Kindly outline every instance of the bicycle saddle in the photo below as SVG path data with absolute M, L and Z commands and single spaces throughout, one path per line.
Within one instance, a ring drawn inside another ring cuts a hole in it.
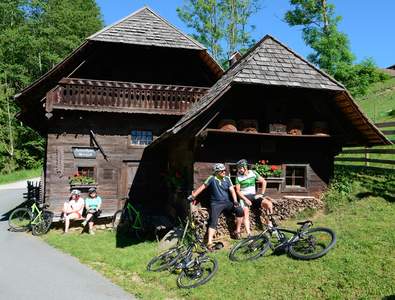
M 297 225 L 302 225 L 302 226 L 308 223 L 311 223 L 309 224 L 313 225 L 313 222 L 309 220 L 305 220 L 307 221 L 297 222 Z

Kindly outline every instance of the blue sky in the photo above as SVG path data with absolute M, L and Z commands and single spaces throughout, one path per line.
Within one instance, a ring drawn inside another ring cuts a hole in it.
M 351 49 L 356 56 L 358 61 L 371 56 L 379 67 L 387 67 L 395 64 L 395 19 L 393 15 L 395 11 L 395 0 L 328 0 L 336 5 L 336 14 L 342 16 L 343 20 L 340 24 L 340 30 L 348 34 L 351 44 Z M 309 48 L 305 46 L 301 36 L 300 28 L 291 28 L 281 20 L 289 7 L 289 0 L 262 0 L 261 10 L 251 18 L 251 24 L 257 26 L 252 35 L 257 41 L 266 34 L 270 34 L 284 43 L 298 53 L 305 57 L 311 52 Z M 111 24 L 140 8 L 147 5 L 177 27 L 187 33 L 191 33 L 191 29 L 187 28 L 177 15 L 176 8 L 182 5 L 183 0 L 96 0 L 101 9 L 106 26 Z

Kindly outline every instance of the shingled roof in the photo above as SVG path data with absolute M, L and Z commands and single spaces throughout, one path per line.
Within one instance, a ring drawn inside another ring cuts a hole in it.
M 122 43 L 138 45 L 145 45 L 162 47 L 181 48 L 201 50 L 207 49 L 205 47 L 179 30 L 149 8 L 147 7 L 143 7 L 135 12 L 89 37 L 88 40 L 110 42 Z
M 174 126 L 159 137 L 152 145 L 154 145 L 171 135 L 175 134 L 190 123 L 198 116 L 205 111 L 221 97 L 234 83 L 251 84 L 259 84 L 269 86 L 279 86 L 305 88 L 336 91 L 340 92 L 339 103 L 340 109 L 346 111 L 352 111 L 347 113 L 353 119 L 352 123 L 359 128 L 361 122 L 370 136 L 369 141 L 373 144 L 391 144 L 380 131 L 362 112 L 346 90 L 344 86 L 324 72 L 320 70 L 270 35 L 267 35 L 245 54 L 242 58 L 226 71 L 224 75 L 212 86 L 208 93 L 189 110 Z

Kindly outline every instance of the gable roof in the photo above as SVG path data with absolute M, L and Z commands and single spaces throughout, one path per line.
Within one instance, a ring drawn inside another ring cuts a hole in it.
M 122 43 L 138 45 L 144 45 L 164 47 L 179 48 L 202 50 L 206 49 L 205 47 L 179 30 L 149 8 L 148 7 L 144 7 L 115 23 L 107 27 L 87 38 L 88 40 L 110 42 Z
M 338 100 L 345 102 L 338 106 L 342 110 L 347 108 L 347 114 L 353 115 L 352 118 L 360 126 L 359 122 L 362 120 L 367 132 L 368 140 L 373 144 L 391 144 L 380 131 L 362 112 L 352 98 L 343 85 L 324 72 L 320 70 L 270 35 L 266 35 L 239 60 L 227 70 L 221 78 L 214 84 L 206 95 L 199 101 L 194 104 L 191 108 L 175 125 L 160 136 L 152 145 L 156 144 L 167 137 L 177 133 L 210 107 L 235 83 L 250 84 L 259 84 L 269 86 L 277 86 L 307 88 L 314 89 L 338 91 L 342 96 Z

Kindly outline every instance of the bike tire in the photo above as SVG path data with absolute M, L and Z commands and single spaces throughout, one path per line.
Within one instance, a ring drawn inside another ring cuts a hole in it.
M 17 232 L 21 232 L 29 230 L 31 223 L 32 218 L 32 214 L 30 210 L 27 208 L 18 208 L 13 211 L 10 215 L 8 220 L 9 226 L 11 230 Z
M 123 210 L 119 210 L 115 212 L 112 218 L 112 226 L 113 230 L 117 230 L 117 229 L 122 223 L 122 216 Z
M 173 247 L 169 249 L 163 253 L 151 259 L 147 265 L 147 270 L 149 271 L 158 272 L 167 269 L 173 265 L 178 259 L 180 255 L 182 252 L 183 247 L 177 246 L 178 247 Z M 156 264 L 159 263 L 159 265 Z
M 207 259 L 199 264 L 183 270 L 177 278 L 177 286 L 180 288 L 195 288 L 204 284 L 211 280 L 212 278 L 218 270 L 218 262 L 215 258 L 207 257 Z M 186 280 L 191 281 L 190 283 L 183 282 Z
M 45 234 L 49 231 L 50 225 L 51 227 L 53 217 L 53 213 L 49 211 L 43 211 L 41 221 L 36 224 L 32 225 L 32 234 L 36 236 L 39 236 Z
M 253 236 L 245 239 L 241 241 L 232 248 L 229 254 L 229 259 L 233 261 L 241 261 L 254 260 L 262 256 L 267 252 L 270 247 L 270 243 L 265 235 L 259 235 L 257 236 Z M 244 257 L 240 256 L 244 254 Z
M 336 235 L 332 229 L 321 227 L 317 227 L 315 228 L 311 228 L 305 231 L 303 236 L 297 241 L 293 243 L 289 246 L 289 253 L 292 257 L 303 260 L 308 260 L 315 259 L 319 258 L 323 256 L 335 245 L 336 241 Z M 322 234 L 321 235 L 318 240 L 318 234 Z

